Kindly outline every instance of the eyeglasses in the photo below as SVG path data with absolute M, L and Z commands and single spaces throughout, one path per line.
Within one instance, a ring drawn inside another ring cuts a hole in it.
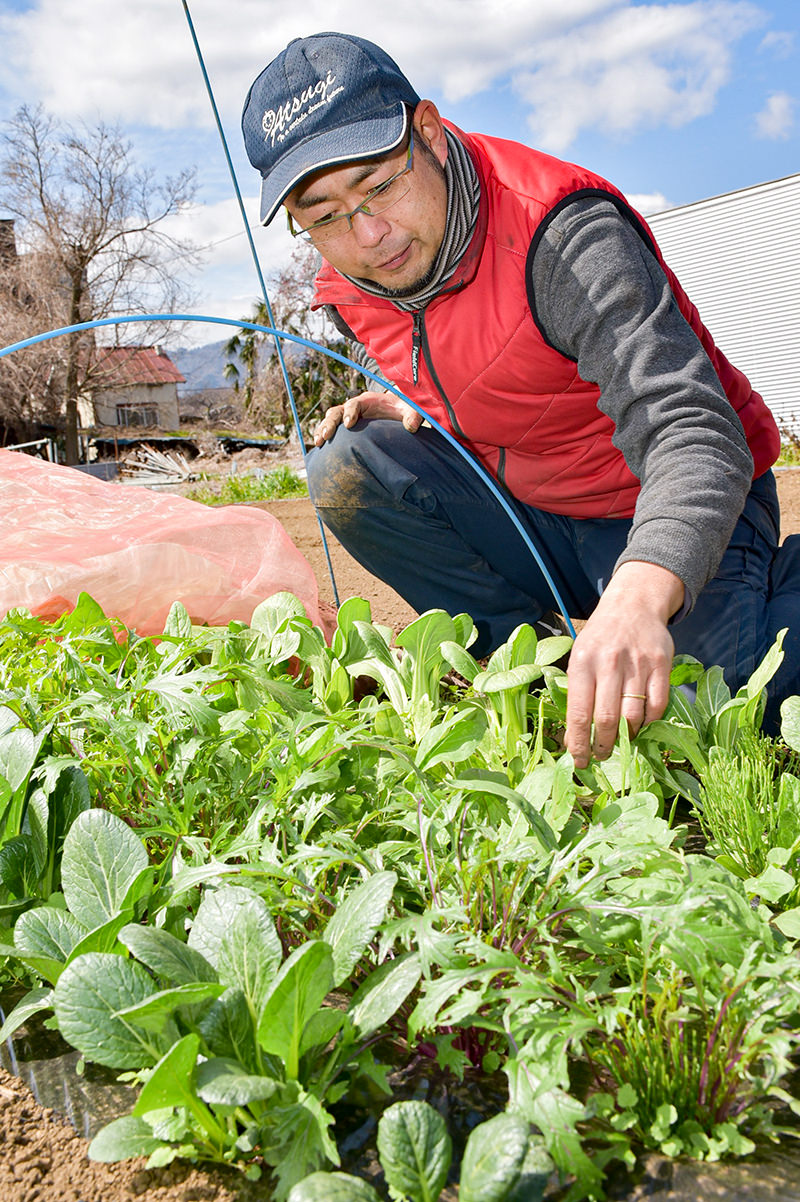
M 329 215 L 304 228 L 299 228 L 294 223 L 291 215 L 287 210 L 287 220 L 289 231 L 293 237 L 318 246 L 335 240 L 352 230 L 354 216 L 360 212 L 368 216 L 374 216 L 384 212 L 405 196 L 411 188 L 410 173 L 413 167 L 413 128 L 412 126 L 406 163 L 402 169 L 369 191 L 362 203 L 349 212 Z

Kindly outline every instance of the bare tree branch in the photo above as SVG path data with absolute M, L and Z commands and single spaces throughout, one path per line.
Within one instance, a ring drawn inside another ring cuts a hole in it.
M 48 306 L 35 290 L 42 287 L 41 273 L 33 271 L 33 259 L 47 261 L 51 287 L 59 299 L 49 307 L 58 311 L 56 326 L 151 311 L 174 312 L 190 299 L 183 277 L 200 262 L 199 247 L 170 234 L 166 219 L 181 214 L 195 196 L 195 170 L 184 170 L 159 182 L 152 171 L 135 166 L 131 147 L 117 127 L 104 125 L 74 127 L 61 123 L 42 109 L 23 106 L 7 124 L 0 145 L 0 205 L 16 219 L 24 253 L 15 266 L 17 283 L 0 284 L 0 332 L 7 332 L 25 325 L 25 312 L 32 330 Z M 67 462 L 77 461 L 78 396 L 90 386 L 93 367 L 90 339 L 74 335 L 67 338 L 66 350 L 50 342 L 45 356 L 61 367 L 51 374 L 51 387 L 56 388 L 65 436 Z M 32 276 L 21 290 L 19 280 L 29 268 Z M 28 297 L 27 307 L 18 303 L 23 294 Z M 0 403 L 10 404 L 2 391 Z M 15 368 L 4 374 L 13 380 Z M 28 390 L 26 404 L 34 405 Z

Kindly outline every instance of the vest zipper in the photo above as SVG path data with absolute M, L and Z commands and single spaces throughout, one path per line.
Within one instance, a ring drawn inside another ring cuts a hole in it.
M 424 321 L 424 308 L 413 312 L 412 339 L 412 352 L 411 361 L 413 382 L 417 386 L 418 378 L 420 351 L 436 388 L 447 410 L 453 432 L 461 438 L 466 438 L 458 423 L 454 410 L 442 386 L 433 363 L 430 346 Z
M 421 344 L 421 334 L 422 310 L 418 310 L 413 313 L 411 362 L 412 370 L 412 377 L 415 387 L 418 383 L 419 360 Z

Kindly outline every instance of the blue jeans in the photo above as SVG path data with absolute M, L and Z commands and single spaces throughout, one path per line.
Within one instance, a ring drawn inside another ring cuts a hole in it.
M 396 420 L 361 420 L 351 430 L 340 425 L 333 439 L 311 452 L 307 459 L 309 492 L 325 524 L 360 564 L 399 593 L 418 613 L 433 608 L 470 614 L 479 633 L 473 653 L 483 655 L 502 643 L 520 622 L 534 622 L 555 605 L 552 593 L 540 569 L 496 498 L 455 448 L 435 430 L 424 427 L 412 435 Z M 733 692 L 745 682 L 783 627 L 788 627 L 783 665 L 769 688 L 767 729 L 778 730 L 780 700 L 800 691 L 800 536 L 792 536 L 779 548 L 779 510 L 773 474 L 768 472 L 755 481 L 715 578 L 706 586 L 690 614 L 670 627 L 676 651 L 691 654 L 708 666 L 719 663 Z M 543 559 L 572 619 L 590 616 L 627 541 L 631 519 L 576 519 L 549 513 L 513 501 L 514 509 Z

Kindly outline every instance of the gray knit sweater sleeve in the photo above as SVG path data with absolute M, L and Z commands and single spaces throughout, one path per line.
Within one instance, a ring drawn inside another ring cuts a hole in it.
M 376 360 L 370 356 L 365 346 L 359 340 L 341 316 L 334 305 L 325 305 L 324 309 L 328 318 L 338 331 L 351 343 L 350 356 L 355 363 L 371 372 L 375 375 L 382 376 L 380 367 Z M 364 382 L 366 390 L 371 392 L 386 393 L 387 389 L 376 381 L 365 375 Z
M 585 197 L 568 204 L 553 217 L 533 257 L 532 281 L 538 317 L 551 344 L 575 360 L 581 377 L 600 386 L 600 408 L 615 424 L 614 443 L 642 484 L 627 545 L 617 564 L 633 560 L 650 562 L 671 570 L 684 582 L 690 605 L 716 572 L 751 485 L 753 462 L 741 425 L 699 340 L 681 315 L 660 265 L 631 225 L 609 201 Z

